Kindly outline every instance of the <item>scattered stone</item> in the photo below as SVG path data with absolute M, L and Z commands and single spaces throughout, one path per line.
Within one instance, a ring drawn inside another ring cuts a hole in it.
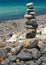
M 38 59 L 41 55 L 40 51 L 35 48 L 34 49 L 33 47 L 32 52 L 34 59 Z
M 3 43 L 2 40 L 1 42 L 0 40 L 0 47 Z
M 46 56 L 44 56 L 40 58 L 42 63 L 46 63 Z
M 39 65 L 35 62 L 31 61 L 27 62 L 26 63 L 25 61 L 26 65 Z
M 6 46 L 2 49 L 7 50 L 7 52 L 10 52 L 11 51 L 11 47 L 10 46 Z
M 41 65 L 46 65 L 46 63 L 42 63 Z
M 7 42 L 11 42 L 12 43 L 17 41 L 18 37 L 18 35 L 16 34 L 14 35 L 8 40 L 7 41 Z
M 46 47 L 46 43 L 45 45 L 43 41 L 39 41 L 38 46 L 39 48 L 43 48 Z
M 27 52 L 21 51 L 17 56 L 18 59 L 25 61 L 27 60 L 27 61 L 32 59 L 32 54 Z
M 6 50 L 5 50 L 1 48 L 0 49 L 0 58 L 6 58 L 7 57 L 7 53 Z
M 22 49 L 22 45 L 20 45 L 16 47 L 11 49 L 11 51 L 12 53 L 17 55 L 20 51 Z
M 20 62 L 20 60 L 18 59 L 16 59 L 16 63 Z
M 10 65 L 27 65 L 24 63 L 18 62 L 20 63 L 14 63 Z
M 46 27 L 44 27 L 42 33 L 42 35 L 46 35 L 46 30 L 45 32 L 46 28 Z
M 41 52 L 42 54 L 46 53 L 46 47 L 42 47 L 44 48 L 41 48 Z
M 9 61 L 14 62 L 12 61 L 16 61 L 17 56 L 15 55 L 11 55 L 13 56 L 9 56 Z
M 9 61 L 10 63 L 9 59 L 7 59 L 3 61 L 0 63 L 3 65 L 9 65 Z

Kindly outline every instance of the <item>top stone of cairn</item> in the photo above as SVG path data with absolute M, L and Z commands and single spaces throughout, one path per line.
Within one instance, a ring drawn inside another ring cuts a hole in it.
M 32 6 L 34 4 L 32 3 L 27 3 L 26 6 Z

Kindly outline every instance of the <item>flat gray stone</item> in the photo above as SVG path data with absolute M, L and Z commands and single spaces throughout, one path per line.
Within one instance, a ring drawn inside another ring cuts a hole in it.
M 37 59 L 41 56 L 41 52 L 35 48 L 32 49 L 32 54 L 35 60 L 36 59 Z
M 4 49 L 0 48 L 0 58 L 6 58 L 7 57 L 7 53 Z
M 43 63 L 46 63 L 46 56 L 44 56 L 40 58 Z
M 16 61 L 17 56 L 13 55 L 15 56 L 11 56 L 10 55 L 9 60 L 13 62 L 14 61 Z
M 22 51 L 17 55 L 17 59 L 18 57 L 19 59 L 24 61 L 29 60 L 33 59 L 32 58 L 32 54 L 27 52 Z

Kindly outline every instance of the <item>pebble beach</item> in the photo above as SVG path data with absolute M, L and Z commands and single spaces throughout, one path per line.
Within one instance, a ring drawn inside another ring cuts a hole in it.
M 19 2 L 15 1 L 10 0 L 12 1 L 7 1 L 3 2 L 3 5 L 0 5 L 1 10 L 0 13 L 1 14 L 0 17 L 0 65 L 46 65 L 46 11 L 45 13 L 46 9 L 45 4 L 43 4 L 44 2 L 43 0 L 42 3 L 39 8 L 38 5 L 39 7 L 39 2 L 37 1 L 36 0 L 37 4 L 32 2 L 26 4 L 26 1 L 27 3 L 28 1 L 29 0 L 25 1 L 23 0 L 23 3 L 20 7 L 19 5 L 21 4 L 18 4 L 18 6 L 16 6 L 17 4 Z M 26 9 L 24 5 L 25 3 L 27 8 L 28 9 Z M 18 7 L 23 8 L 21 9 L 18 8 Z M 27 10 L 25 11 L 24 11 L 25 9 Z M 22 4 L 22 1 L 20 1 L 21 2 Z M 7 6 L 6 4 L 7 2 Z M 9 7 L 8 5 L 9 3 Z M 4 8 L 3 6 L 4 4 Z M 16 9 L 17 7 L 18 9 Z M 24 8 L 24 10 L 22 9 Z M 2 4 L 2 1 L 1 2 Z M 16 5 L 15 4 L 16 2 Z
M 22 36 L 20 40 L 20 36 L 18 40 L 17 38 L 18 41 L 16 42 L 15 40 L 13 43 L 13 39 L 11 37 L 13 36 L 11 35 L 17 35 L 21 36 L 25 31 L 25 23 L 26 19 L 24 18 L 18 18 L 20 19 L 8 20 L 4 21 L 0 21 L 0 56 L 1 56 L 6 59 L 2 60 L 4 59 L 1 60 L 0 58 L 0 63 L 1 61 L 0 65 L 46 65 L 46 35 L 44 39 L 43 37 L 42 40 L 39 35 L 40 35 L 39 32 L 38 32 L 38 36 L 34 37 L 36 38 L 26 39 L 25 39 L 23 34 L 23 38 Z M 41 15 L 36 16 L 37 21 L 38 25 L 37 31 L 38 31 L 40 30 L 42 33 L 41 28 L 46 26 L 45 23 L 46 25 L 46 14 L 43 14 Z M 8 39 L 9 41 L 10 37 L 12 40 L 11 42 L 7 41 Z M 3 55 L 2 53 L 3 51 Z M 16 40 L 16 37 L 15 38 Z

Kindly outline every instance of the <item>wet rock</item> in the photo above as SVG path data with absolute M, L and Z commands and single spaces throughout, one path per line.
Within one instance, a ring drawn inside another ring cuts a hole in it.
M 32 54 L 27 52 L 22 51 L 17 55 L 17 59 L 18 58 L 21 60 L 26 61 L 27 59 L 27 61 L 32 59 Z

